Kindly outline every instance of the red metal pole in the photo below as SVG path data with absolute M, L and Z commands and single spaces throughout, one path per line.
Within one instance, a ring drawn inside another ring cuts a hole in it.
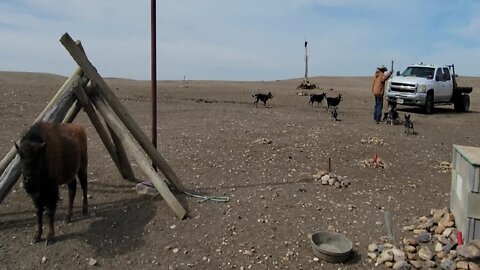
M 156 0 L 151 0 L 151 87 L 152 125 L 152 144 L 157 148 L 157 81 L 156 58 Z

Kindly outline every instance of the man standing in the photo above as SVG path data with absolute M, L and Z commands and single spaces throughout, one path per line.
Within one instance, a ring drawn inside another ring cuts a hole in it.
M 373 81 L 372 90 L 373 94 L 375 98 L 374 117 L 374 119 L 378 125 L 379 121 L 380 122 L 382 114 L 383 104 L 383 99 L 384 93 L 385 83 L 391 75 L 393 70 L 389 72 L 385 73 L 385 71 L 388 71 L 386 67 L 382 65 L 383 66 L 377 67 Z

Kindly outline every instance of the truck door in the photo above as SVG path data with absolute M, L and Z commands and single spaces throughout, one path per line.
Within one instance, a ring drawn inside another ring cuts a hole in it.
M 442 69 L 443 68 L 437 68 L 435 73 L 434 82 L 434 101 L 437 102 L 441 102 L 445 100 L 446 92 L 445 94 L 445 89 L 443 81 L 444 81 L 444 75 Z
M 444 77 L 445 79 L 444 84 L 446 97 L 445 95 L 445 102 L 451 101 L 451 100 L 453 93 L 453 79 L 451 76 L 450 71 L 448 67 L 444 67 L 443 70 Z

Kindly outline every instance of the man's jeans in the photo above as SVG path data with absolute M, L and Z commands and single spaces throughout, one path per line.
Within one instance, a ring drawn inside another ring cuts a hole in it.
M 375 97 L 374 117 L 374 120 L 378 122 L 381 121 L 382 112 L 383 106 L 383 97 Z

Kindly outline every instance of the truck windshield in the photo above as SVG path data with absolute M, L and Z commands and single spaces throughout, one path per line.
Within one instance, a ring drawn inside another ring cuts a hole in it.
M 408 76 L 421 77 L 429 79 L 433 79 L 435 70 L 434 68 L 426 67 L 408 67 L 402 74 L 402 76 Z

